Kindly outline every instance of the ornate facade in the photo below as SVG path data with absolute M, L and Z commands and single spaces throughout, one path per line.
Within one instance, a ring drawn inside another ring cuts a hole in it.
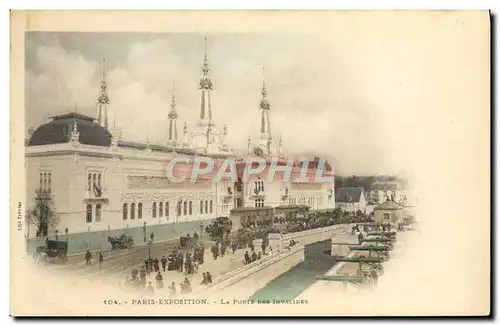
M 227 126 L 218 131 L 213 121 L 211 102 L 212 84 L 209 74 L 208 60 L 206 53 L 199 87 L 201 94 L 200 119 L 191 133 L 185 124 L 182 140 L 178 138 L 177 127 L 178 114 L 176 110 L 175 95 L 172 95 L 169 116 L 169 132 L 164 146 L 122 140 L 114 127 L 111 133 L 108 129 L 107 107 L 110 103 L 104 72 L 97 104 L 97 119 L 74 112 L 53 117 L 51 121 L 38 127 L 30 136 L 26 149 L 27 177 L 27 210 L 36 207 L 36 192 L 45 188 L 52 196 L 58 221 L 57 226 L 48 228 L 48 235 L 60 234 L 70 239 L 70 251 L 79 251 L 89 248 L 107 248 L 107 236 L 128 233 L 138 242 L 150 232 L 155 232 L 157 239 L 178 237 L 188 232 L 201 231 L 202 227 L 218 216 L 229 216 L 234 208 L 251 207 L 272 207 L 303 204 L 315 209 L 334 209 L 333 184 L 303 184 L 291 182 L 271 182 L 259 174 L 242 183 L 241 162 L 232 152 L 227 143 Z M 227 177 L 215 182 L 208 178 L 195 183 L 170 181 L 167 177 L 166 166 L 180 154 L 190 159 L 188 163 L 176 165 L 176 173 L 185 174 L 190 173 L 193 160 L 200 155 L 215 158 L 234 158 L 238 163 L 237 182 Z M 271 131 L 266 89 L 263 84 L 261 104 L 262 116 L 261 136 L 255 146 L 269 156 L 282 156 L 280 146 L 275 146 Z M 36 237 L 36 227 L 32 225 L 28 229 L 27 238 Z

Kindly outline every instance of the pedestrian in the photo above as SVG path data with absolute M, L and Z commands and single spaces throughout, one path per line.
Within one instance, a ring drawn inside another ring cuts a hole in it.
M 138 280 L 137 279 L 138 271 L 135 267 L 132 271 L 132 281 Z
M 248 252 L 249 251 L 246 251 L 244 257 L 244 262 L 245 264 L 249 264 L 251 261 L 250 256 Z
M 141 278 L 138 284 L 139 284 L 139 288 L 145 288 L 146 286 L 146 278 Z
M 144 267 L 145 266 L 142 266 L 140 272 L 140 279 L 142 280 L 144 279 L 145 281 L 146 277 L 146 271 Z
M 148 293 L 153 294 L 155 293 L 154 289 L 151 282 L 148 283 L 147 291 Z
M 251 259 L 252 257 L 252 262 L 253 262 L 257 260 L 257 253 L 256 255 L 255 251 L 253 251 L 252 255 Z
M 155 272 L 158 272 L 160 269 L 160 263 L 157 257 L 156 259 L 155 257 L 154 262 L 154 268 Z
M 257 258 L 259 260 L 260 260 L 262 256 L 261 253 L 262 252 L 259 252 Z
M 153 243 L 154 239 L 154 234 L 152 231 L 150 235 L 151 243 Z
M 169 285 L 170 295 L 172 297 L 176 295 L 176 291 L 175 282 L 172 282 L 170 286 Z
M 161 261 L 161 263 L 163 271 L 164 273 L 166 270 L 167 260 L 165 256 L 162 256 Z
M 156 277 L 155 277 L 158 290 L 159 289 L 163 288 L 163 278 L 160 271 L 158 271 Z
M 208 284 L 208 280 L 207 275 L 204 271 L 203 275 L 203 279 L 201 283 L 202 285 L 206 285 Z
M 190 293 L 192 290 L 191 285 L 187 277 L 185 277 L 184 282 L 184 293 Z
M 99 258 L 98 263 L 99 261 L 99 267 L 101 267 L 101 265 L 103 262 L 103 257 L 102 253 L 99 253 Z
M 374 270 L 372 270 L 371 273 L 371 277 L 374 284 L 377 284 L 378 280 L 378 275 L 376 271 Z
M 361 245 L 363 240 L 363 234 L 361 233 L 359 233 L 358 237 L 359 245 Z
M 85 256 L 86 264 L 91 264 L 91 261 L 92 255 L 89 250 L 87 250 Z
M 206 275 L 208 283 L 211 284 L 212 282 L 212 277 L 210 273 L 208 272 L 206 272 Z

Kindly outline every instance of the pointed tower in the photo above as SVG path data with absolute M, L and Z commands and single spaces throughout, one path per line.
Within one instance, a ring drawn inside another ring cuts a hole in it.
M 183 130 L 183 147 L 185 148 L 189 147 L 188 138 L 188 132 L 187 123 L 185 120 Z
M 228 151 L 229 149 L 228 143 L 227 141 L 227 137 L 228 131 L 227 124 L 225 124 L 223 130 L 222 138 L 222 142 L 223 150 Z
M 102 68 L 102 78 L 100 88 L 100 93 L 97 99 L 97 114 L 98 124 L 105 127 L 107 130 L 108 126 L 108 107 L 110 100 L 107 91 L 106 73 L 105 68 L 105 60 L 103 57 Z
M 267 92 L 265 84 L 264 71 L 264 66 L 263 69 L 263 78 L 262 89 L 261 93 L 262 97 L 260 102 L 261 116 L 261 139 L 273 142 L 272 141 L 272 137 L 270 125 L 270 119 L 269 115 L 270 109 L 270 104 L 267 98 Z
M 213 86 L 209 75 L 210 71 L 208 63 L 207 48 L 207 39 L 205 36 L 205 48 L 204 61 L 202 69 L 202 76 L 199 83 L 199 88 L 201 91 L 200 119 L 199 125 L 207 126 L 212 119 L 211 102 L 211 94 Z
M 250 135 L 249 134 L 247 145 L 247 150 L 248 154 L 250 154 L 252 150 L 252 139 Z
M 79 142 L 79 134 L 78 127 L 76 121 L 77 109 L 77 105 L 75 101 L 74 108 L 74 117 L 72 125 L 72 130 L 71 130 L 69 139 L 70 143 L 74 144 L 78 144 Z
M 146 144 L 146 152 L 150 152 L 152 151 L 150 141 L 150 136 L 149 129 L 150 131 L 150 126 L 149 121 L 147 127 Z
M 176 146 L 178 142 L 177 125 L 178 114 L 176 110 L 175 93 L 175 82 L 173 85 L 172 99 L 171 104 L 171 109 L 168 115 L 169 122 L 169 126 L 168 143 L 171 146 Z

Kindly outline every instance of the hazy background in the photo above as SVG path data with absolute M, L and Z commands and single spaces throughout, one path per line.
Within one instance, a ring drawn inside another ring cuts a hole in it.
M 26 128 L 46 122 L 49 116 L 73 110 L 75 101 L 78 105 L 78 111 L 96 117 L 96 103 L 102 71 L 102 58 L 105 57 L 110 99 L 110 124 L 116 117 L 116 126 L 121 129 L 124 140 L 145 141 L 149 123 L 151 143 L 166 144 L 168 115 L 174 79 L 178 111 L 180 115 L 178 126 L 180 135 L 185 120 L 190 130 L 199 118 L 200 95 L 197 89 L 204 55 L 204 36 L 208 37 L 207 47 L 214 88 L 212 102 L 214 121 L 220 129 L 226 122 L 229 129 L 229 145 L 235 149 L 246 150 L 248 135 L 258 136 L 260 117 L 259 106 L 263 65 L 271 108 L 271 128 L 276 140 L 282 135 L 284 150 L 288 153 L 314 153 L 328 156 L 338 173 L 349 174 L 397 173 L 404 168 L 396 148 L 406 145 L 404 135 L 412 125 L 412 107 L 407 106 L 415 94 L 411 80 L 423 72 L 417 67 L 410 67 L 401 60 L 411 49 L 395 44 L 381 44 L 383 36 L 377 40 L 342 39 L 336 40 L 281 34 L 198 34 L 27 32 L 26 37 Z M 400 130 L 402 138 L 392 137 Z

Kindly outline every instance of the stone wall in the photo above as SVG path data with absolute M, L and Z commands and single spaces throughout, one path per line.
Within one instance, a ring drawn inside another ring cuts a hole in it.
M 330 239 L 338 233 L 348 229 L 348 225 L 343 225 L 335 225 L 322 228 L 313 229 L 299 232 L 291 233 L 283 235 L 283 240 L 285 243 L 291 240 L 299 241 L 299 244 L 303 245 Z
M 248 299 L 254 293 L 265 286 L 274 279 L 286 271 L 290 269 L 304 260 L 304 246 L 294 246 L 291 248 L 264 258 L 239 269 L 223 275 L 215 279 L 213 285 L 198 295 L 212 299 L 217 298 L 223 298 L 226 300 L 241 300 Z

